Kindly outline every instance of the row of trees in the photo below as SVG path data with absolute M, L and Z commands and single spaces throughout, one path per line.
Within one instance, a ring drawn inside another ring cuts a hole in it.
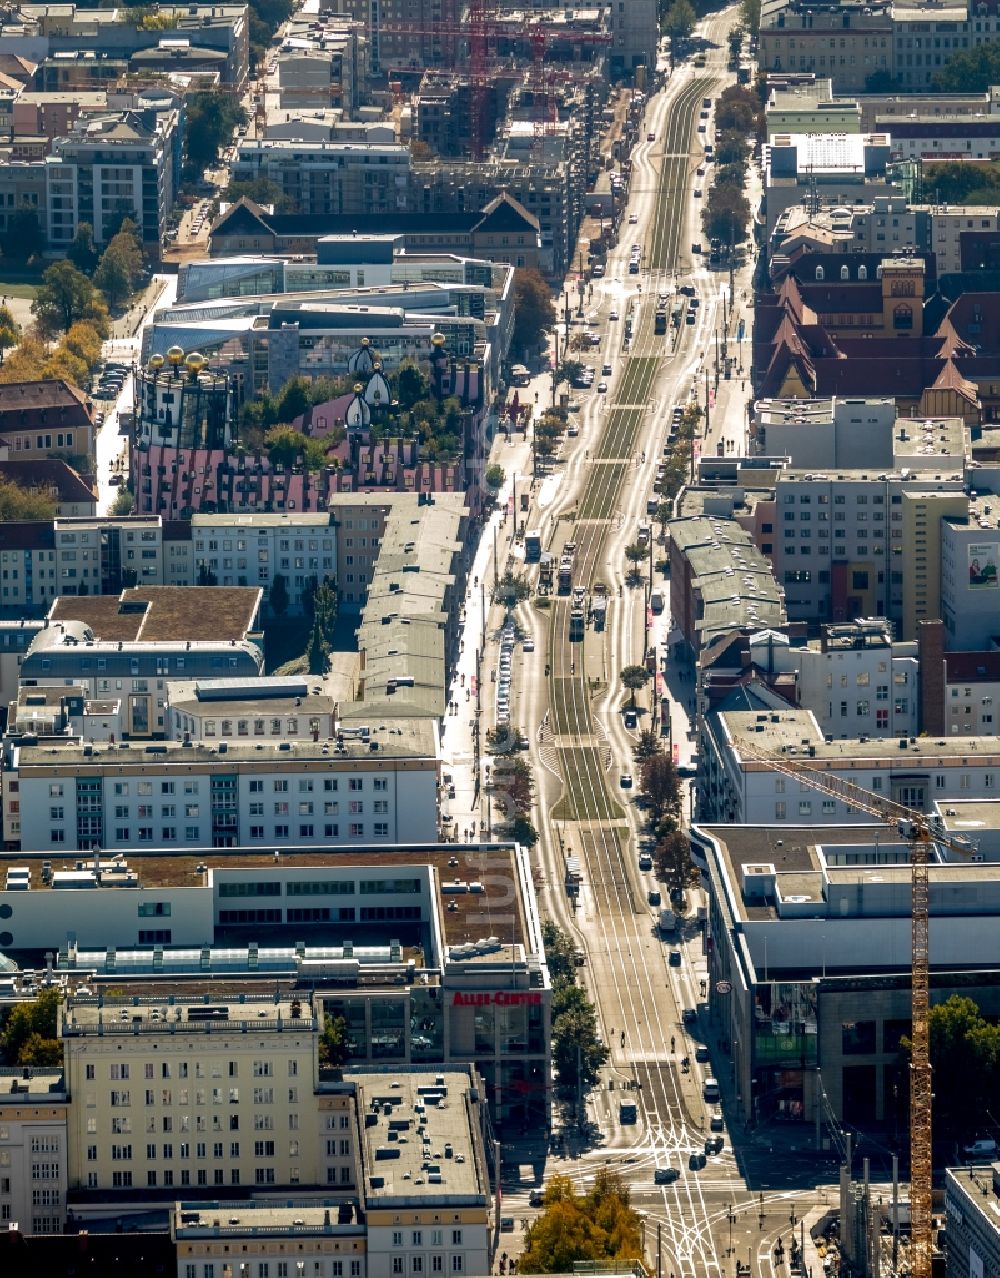
M 609 1059 L 609 1051 L 600 1036 L 595 1008 L 586 991 L 577 981 L 576 950 L 571 938 L 551 920 L 546 920 L 541 927 L 552 984 L 552 1057 L 556 1072 L 556 1086 L 564 1100 L 571 1101 L 598 1082 L 600 1071 Z
M 206 169 L 217 161 L 220 151 L 229 143 L 236 129 L 246 123 L 247 117 L 245 110 L 232 95 L 218 90 L 211 90 L 191 94 L 186 101 L 186 120 L 184 134 L 184 172 L 187 179 L 200 178 Z
M 658 734 L 651 729 L 642 731 L 634 751 L 638 770 L 639 792 L 654 841 L 653 857 L 658 875 L 671 891 L 682 890 L 687 883 L 690 873 L 690 856 L 689 841 L 682 828 L 682 792 L 677 771 Z
M 76 272 L 90 278 L 112 310 L 131 298 L 137 287 L 145 267 L 145 262 L 138 227 L 132 219 L 123 213 L 118 228 L 110 238 L 103 252 L 99 252 L 94 239 L 93 227 L 85 222 L 80 224 L 74 239 L 67 249 L 66 257 Z M 68 277 L 63 277 L 62 290 L 68 289 Z M 76 282 L 77 292 L 81 286 Z
M 745 240 L 752 210 L 744 193 L 749 152 L 748 137 L 761 135 L 764 125 L 762 106 L 757 93 L 740 86 L 729 86 L 716 101 L 716 174 L 702 213 L 703 228 L 707 236 L 734 245 Z
M 534 784 L 530 766 L 520 754 L 504 753 L 496 762 L 493 775 L 495 808 L 503 815 L 504 834 L 529 848 L 534 847 L 538 840 L 538 833 L 531 819 L 531 812 L 534 795 Z

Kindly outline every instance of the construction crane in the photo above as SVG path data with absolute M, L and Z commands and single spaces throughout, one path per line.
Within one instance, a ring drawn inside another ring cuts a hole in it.
M 968 857 L 970 845 L 933 834 L 927 815 L 866 790 L 853 783 L 819 769 L 800 756 L 764 751 L 744 736 L 738 742 L 742 757 L 760 764 L 869 815 L 894 829 L 909 842 L 912 892 L 911 916 L 912 922 L 911 982 L 912 1002 L 910 1114 L 911 1178 L 911 1278 L 932 1278 L 932 1174 L 931 1141 L 932 1098 L 929 1041 L 929 854 L 932 841 Z

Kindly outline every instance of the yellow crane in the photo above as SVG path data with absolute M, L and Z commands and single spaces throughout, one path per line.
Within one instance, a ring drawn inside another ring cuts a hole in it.
M 738 743 L 743 758 L 762 764 L 895 828 L 909 842 L 912 892 L 912 1012 L 910 1097 L 911 1195 L 911 1278 L 932 1278 L 932 1181 L 931 1136 L 932 1099 L 928 1016 L 929 998 L 929 963 L 928 922 L 929 902 L 928 869 L 930 844 L 934 841 L 968 856 L 968 846 L 932 834 L 926 815 L 875 794 L 809 763 L 807 758 L 762 750 L 744 736 Z

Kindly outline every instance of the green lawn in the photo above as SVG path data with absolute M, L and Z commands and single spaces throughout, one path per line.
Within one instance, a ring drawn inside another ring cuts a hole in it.
M 15 282 L 0 280 L 0 296 L 28 300 L 33 300 L 37 292 L 37 285 L 23 282 Z

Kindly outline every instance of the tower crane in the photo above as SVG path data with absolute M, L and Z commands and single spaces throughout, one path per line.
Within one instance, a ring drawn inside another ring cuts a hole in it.
M 744 736 L 738 742 L 742 758 L 761 764 L 864 813 L 893 828 L 909 842 L 912 892 L 911 969 L 912 1012 L 910 1098 L 911 1196 L 911 1278 L 932 1278 L 932 1174 L 931 1141 L 932 1100 L 929 1043 L 929 854 L 932 841 L 967 856 L 969 845 L 933 835 L 927 815 L 868 791 L 850 781 L 829 774 L 800 757 L 763 750 Z

